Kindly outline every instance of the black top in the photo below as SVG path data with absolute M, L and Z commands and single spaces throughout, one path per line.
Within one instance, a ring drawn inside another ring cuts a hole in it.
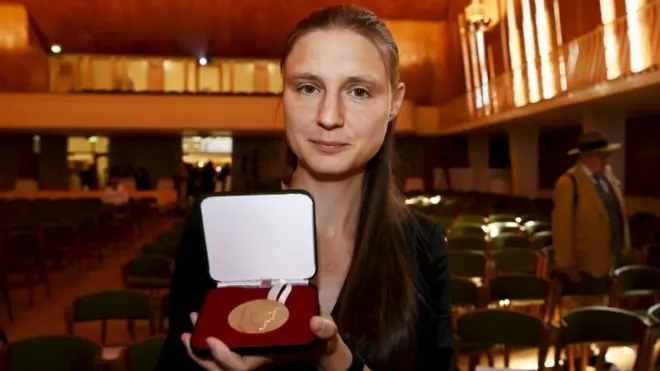
M 453 335 L 449 286 L 449 274 L 444 235 L 441 228 L 433 221 L 424 215 L 414 212 L 405 227 L 422 280 L 418 333 L 416 361 L 407 371 L 447 371 L 454 370 L 456 362 L 453 345 Z M 169 333 L 165 342 L 156 371 L 204 371 L 190 359 L 180 338 L 183 333 L 193 331 L 189 316 L 190 312 L 199 312 L 206 294 L 216 286 L 205 270 L 206 263 L 204 243 L 201 230 L 201 213 L 197 204 L 188 220 L 183 233 L 176 264 L 170 295 Z M 313 366 L 296 364 L 283 366 L 283 370 L 298 371 L 316 370 Z

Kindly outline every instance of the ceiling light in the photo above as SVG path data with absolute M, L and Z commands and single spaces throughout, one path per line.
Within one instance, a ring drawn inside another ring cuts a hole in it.
M 198 63 L 202 66 L 204 66 L 208 64 L 208 62 L 207 58 L 203 57 L 201 57 L 200 59 L 199 57 Z
M 57 54 L 58 54 L 62 52 L 62 49 L 60 45 L 52 45 L 50 49 L 52 53 Z
M 483 28 L 487 27 L 491 23 L 491 19 L 486 16 L 486 9 L 481 0 L 472 0 L 472 3 L 465 8 L 465 14 L 467 23 L 471 26 L 478 28 Z

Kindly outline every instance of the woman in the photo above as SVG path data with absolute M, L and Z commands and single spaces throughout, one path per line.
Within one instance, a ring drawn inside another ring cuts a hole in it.
M 310 324 L 311 331 L 320 339 L 320 351 L 294 363 L 286 363 L 279 357 L 240 356 L 231 352 L 219 339 L 209 339 L 214 360 L 199 360 L 189 350 L 190 333 L 206 293 L 214 287 L 204 270 L 203 246 L 198 208 L 189 221 L 183 238 L 171 292 L 170 332 L 162 353 L 158 370 L 251 370 L 271 367 L 286 370 L 447 370 L 455 368 L 448 283 L 449 277 L 443 235 L 440 228 L 427 217 L 409 214 L 396 189 L 393 171 L 393 124 L 404 98 L 405 88 L 398 76 L 398 49 L 387 27 L 372 12 L 352 6 L 335 6 L 314 13 L 299 23 L 289 38 L 281 64 L 284 79 L 283 98 L 287 142 L 298 164 L 285 188 L 305 189 L 314 197 L 316 209 L 318 271 L 314 282 L 318 288 L 322 316 L 313 318 Z

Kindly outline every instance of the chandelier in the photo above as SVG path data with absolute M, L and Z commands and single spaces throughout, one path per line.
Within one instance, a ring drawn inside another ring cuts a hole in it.
M 472 3 L 465 8 L 466 23 L 472 27 L 479 29 L 488 27 L 491 21 L 491 19 L 486 16 L 486 9 L 481 0 L 472 0 Z

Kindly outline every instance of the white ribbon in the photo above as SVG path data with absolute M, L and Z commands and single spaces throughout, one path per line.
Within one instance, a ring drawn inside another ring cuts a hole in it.
M 267 297 L 269 300 L 273 300 L 277 301 L 282 304 L 286 304 L 285 303 L 292 290 L 292 286 L 283 280 L 278 280 L 272 287 L 269 292 Z
M 286 304 L 285 303 L 292 290 L 292 285 L 287 283 L 286 285 L 285 283 L 284 289 L 280 295 L 278 299 L 278 302 L 282 304 Z

